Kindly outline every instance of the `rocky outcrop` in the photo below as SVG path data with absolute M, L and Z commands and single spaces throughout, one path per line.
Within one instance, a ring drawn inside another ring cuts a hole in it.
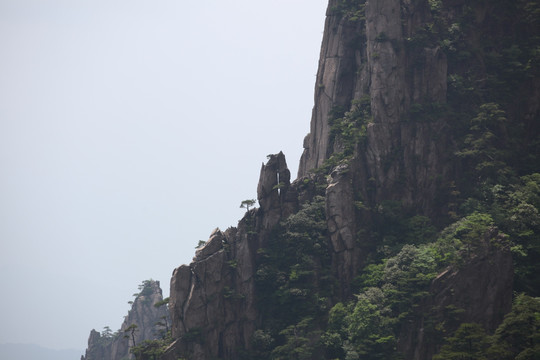
M 172 332 L 173 338 L 177 339 L 170 348 L 166 358 L 177 359 L 176 354 L 191 354 L 191 359 L 205 359 L 213 357 L 233 358 L 238 350 L 247 347 L 250 336 L 254 330 L 257 316 L 253 303 L 253 261 L 250 247 L 256 244 L 247 236 L 249 217 L 236 229 L 232 228 L 224 232 L 216 229 L 202 248 L 198 250 L 195 257 L 190 265 L 182 265 L 173 272 L 171 283 L 171 314 L 173 323 Z
M 257 251 L 269 240 L 268 234 L 279 221 L 297 210 L 297 198 L 295 189 L 290 185 L 290 175 L 283 152 L 276 155 L 270 155 L 267 163 L 262 165 L 257 191 L 260 208 L 248 211 L 236 228 L 230 228 L 223 232 L 217 229 L 212 232 L 208 241 L 198 250 L 191 265 L 183 265 L 174 270 L 171 281 L 171 298 L 170 307 L 173 326 L 172 334 L 175 341 L 166 352 L 164 359 L 176 360 L 180 356 L 189 356 L 193 360 L 217 358 L 238 359 L 239 351 L 250 348 L 252 335 L 258 325 L 259 313 L 256 304 L 255 279 Z
M 330 241 L 332 252 L 332 261 L 334 273 L 340 281 L 342 289 L 342 296 L 346 297 L 350 292 L 350 285 L 356 273 L 355 269 L 359 269 L 359 250 L 356 244 L 356 232 L 357 227 L 356 220 L 356 213 L 353 201 L 354 197 L 354 192 L 352 180 L 352 173 L 347 165 L 341 165 L 333 170 L 328 181 L 328 185 L 326 189 L 326 208 L 327 224 L 330 237 Z
M 134 300 L 132 306 L 120 328 L 115 334 L 109 333 L 100 333 L 93 329 L 90 334 L 88 342 L 88 347 L 84 356 L 80 360 L 114 360 L 129 359 L 134 358 L 129 349 L 133 346 L 133 340 L 136 346 L 146 340 L 152 340 L 161 337 L 168 327 L 170 323 L 169 313 L 166 306 L 162 306 L 156 307 L 155 304 L 163 300 L 162 291 L 158 281 L 148 280 L 143 282 L 139 289 L 141 291 Z M 135 325 L 134 333 L 127 331 L 129 327 Z M 161 322 L 164 325 L 156 325 Z
M 92 329 L 88 341 L 88 346 L 86 350 L 85 355 L 81 356 L 81 360 L 87 360 L 110 359 L 117 359 L 116 355 L 113 356 L 112 344 L 105 335 L 102 337 L 100 333 L 94 329 Z M 123 343 L 126 343 L 125 346 L 120 346 L 124 349 L 123 354 L 127 354 L 127 343 L 124 340 Z M 122 359 L 122 356 L 117 358 Z M 116 353 L 116 351 L 113 352 Z
M 259 218 L 262 219 L 262 229 L 269 230 L 278 223 L 280 219 L 285 218 L 294 212 L 297 209 L 295 189 L 290 186 L 291 175 L 288 169 L 284 155 L 281 151 L 278 155 L 270 155 L 267 163 L 262 165 L 257 190 L 257 195 L 260 208 L 260 214 Z

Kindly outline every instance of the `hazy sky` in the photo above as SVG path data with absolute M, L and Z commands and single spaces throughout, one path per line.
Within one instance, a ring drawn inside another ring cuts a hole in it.
M 157 279 L 168 296 L 170 275 L 175 267 L 191 261 L 198 241 L 207 239 L 213 228 L 235 226 L 245 210 L 238 208 L 243 199 L 255 198 L 260 167 L 267 154 L 285 151 L 291 171 L 296 174 L 303 138 L 309 130 L 317 65 L 327 0 L 144 0 L 0 0 L 0 343 L 33 343 L 52 348 L 85 349 L 90 329 L 119 328 L 136 288 L 144 279 Z

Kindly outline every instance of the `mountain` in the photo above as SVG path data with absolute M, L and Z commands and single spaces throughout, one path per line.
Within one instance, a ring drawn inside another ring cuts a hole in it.
M 0 344 L 0 358 L 7 360 L 72 360 L 80 357 L 80 350 L 57 350 L 45 348 L 34 344 Z
M 208 241 L 197 250 L 192 264 L 180 266 L 173 271 L 170 294 L 171 336 L 167 341 L 150 343 L 139 354 L 139 359 L 389 359 L 537 359 L 540 354 L 540 245 L 540 3 L 526 0 L 329 0 L 316 83 L 310 133 L 306 136 L 297 180 L 292 181 L 284 153 L 272 154 L 262 166 L 257 190 L 258 208 L 249 209 L 235 228 L 213 230 Z
M 80 360 L 116 360 L 133 358 L 132 351 L 133 347 L 141 344 L 145 341 L 158 339 L 165 335 L 168 331 L 170 320 L 162 294 L 159 281 L 151 280 L 145 280 L 139 287 L 140 292 L 136 294 L 135 300 L 133 301 L 132 306 L 118 331 L 114 333 L 107 328 L 101 333 L 93 329 L 90 333 L 88 344 L 85 354 Z

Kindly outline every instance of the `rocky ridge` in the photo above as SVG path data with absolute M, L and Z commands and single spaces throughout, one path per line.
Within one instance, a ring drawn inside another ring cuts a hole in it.
M 81 360 L 113 360 L 130 359 L 134 357 L 129 350 L 133 347 L 133 338 L 136 346 L 146 340 L 150 340 L 155 339 L 161 336 L 160 332 L 164 331 L 170 322 L 169 313 L 165 306 L 157 307 L 155 305 L 163 300 L 162 291 L 160 287 L 159 281 L 147 280 L 140 287 L 140 292 L 133 302 L 130 310 L 124 320 L 119 330 L 115 334 L 109 333 L 101 333 L 93 329 L 90 333 L 88 341 L 88 346 L 85 355 L 81 356 Z M 135 324 L 136 328 L 133 334 L 127 329 Z M 164 323 L 166 327 L 159 325 L 155 325 L 158 323 Z
M 505 2 L 449 0 L 329 0 L 315 90 L 315 99 L 310 130 L 306 137 L 297 180 L 291 181 L 284 154 L 269 155 L 267 163 L 262 165 L 257 191 L 259 207 L 248 211 L 235 228 L 213 230 L 208 241 L 198 249 L 191 264 L 175 268 L 171 281 L 170 303 L 172 342 L 161 359 L 189 358 L 195 360 L 257 358 L 261 342 L 281 341 L 278 347 L 266 351 L 300 351 L 306 343 L 317 349 L 325 325 L 316 324 L 309 334 L 307 323 L 295 318 L 271 334 L 264 332 L 272 314 L 266 311 L 259 280 L 271 272 L 279 286 L 283 309 L 293 303 L 290 298 L 307 299 L 307 290 L 296 282 L 293 288 L 283 287 L 304 276 L 315 287 L 321 287 L 322 256 L 298 260 L 294 269 L 263 268 L 268 249 L 283 239 L 287 221 L 305 210 L 306 206 L 324 199 L 324 228 L 314 236 L 325 239 L 325 246 L 315 242 L 309 246 L 329 249 L 331 295 L 317 296 L 317 311 L 326 311 L 320 323 L 328 322 L 332 305 L 354 301 L 366 264 L 379 266 L 399 252 L 398 245 L 419 252 L 433 237 L 424 234 L 455 224 L 453 235 L 436 246 L 459 247 L 451 264 L 432 274 L 421 297 L 413 297 L 406 310 L 407 319 L 400 322 L 393 347 L 406 359 L 431 359 L 442 347 L 434 334 L 452 334 L 461 323 L 474 322 L 492 334 L 511 308 L 515 277 L 509 238 L 494 225 L 493 217 L 501 216 L 477 205 L 489 197 L 503 199 L 504 185 L 492 186 L 510 177 L 498 150 L 508 148 L 509 130 L 529 129 L 513 156 L 515 161 L 532 148 L 540 131 L 538 127 L 540 82 L 533 75 L 513 82 L 512 95 L 497 86 L 510 83 L 497 78 L 499 58 L 492 54 L 503 36 L 501 28 L 510 33 L 510 44 L 521 37 L 510 30 L 518 28 L 526 34 L 528 25 L 514 26 L 520 17 L 503 17 Z M 496 120 L 516 124 L 514 129 L 498 126 L 485 138 L 474 141 L 479 127 L 472 123 L 498 113 Z M 406 239 L 410 219 L 418 220 L 414 240 Z M 334 357 L 317 352 L 318 358 L 345 358 L 343 342 Z M 292 243 L 314 235 L 302 228 L 302 233 L 294 233 Z M 516 169 L 520 176 L 539 169 L 528 164 Z M 462 211 L 458 207 L 475 206 L 486 213 Z M 289 248 L 277 249 L 275 256 L 287 257 Z M 525 206 L 533 217 L 539 213 L 529 202 Z M 473 214 L 477 222 L 457 222 Z M 299 270 L 304 263 L 313 264 L 309 272 Z M 505 66 L 519 64 L 512 58 Z M 475 162 L 483 156 L 485 161 L 479 166 Z M 498 55 L 511 50 L 500 48 Z M 495 137 L 497 143 L 485 145 Z

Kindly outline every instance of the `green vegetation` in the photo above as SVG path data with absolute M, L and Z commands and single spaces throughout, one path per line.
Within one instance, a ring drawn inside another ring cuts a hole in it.
M 252 354 L 253 358 L 263 359 L 267 358 L 278 359 L 317 359 L 317 339 L 335 289 L 335 282 L 330 269 L 330 255 L 327 235 L 324 197 L 316 196 L 311 202 L 305 205 L 300 211 L 281 223 L 275 230 L 267 248 L 261 248 L 258 253 L 256 280 L 259 307 L 262 313 L 264 328 L 257 331 L 252 343 L 262 345 Z
M 240 208 L 246 208 L 246 211 L 249 212 L 250 207 L 254 206 L 255 203 L 256 205 L 256 200 L 254 199 L 246 199 L 248 200 L 243 200 L 241 203 Z
M 167 315 L 162 317 L 155 325 L 157 334 L 159 335 L 158 339 L 152 340 L 145 340 L 142 342 L 131 347 L 130 352 L 134 355 L 136 360 L 158 360 L 164 353 L 167 348 L 173 341 Z M 158 308 L 163 306 L 167 307 L 170 299 L 168 297 L 160 301 L 155 303 L 154 307 Z M 130 325 L 126 331 L 130 329 Z
M 345 157 L 351 155 L 357 143 L 366 138 L 366 130 L 367 124 L 371 122 L 371 108 L 369 96 L 365 96 L 358 100 L 353 100 L 350 107 L 350 111 L 344 112 L 338 107 L 333 109 L 328 119 L 331 129 L 331 139 L 334 143 L 338 141 L 341 148 L 342 146 Z
M 207 242 L 203 240 L 199 240 L 197 246 L 194 248 L 197 249 L 202 248 L 206 243 Z
M 167 334 L 161 338 L 156 340 L 146 340 L 142 342 L 138 345 L 131 348 L 131 352 L 135 357 L 136 360 L 158 360 L 164 353 L 167 348 L 173 340 L 169 331 Z
M 504 124 L 508 119 L 498 106 L 486 103 L 472 120 L 465 145 L 457 155 L 474 161 L 472 173 L 464 175 L 475 180 L 475 188 L 465 196 L 455 189 L 455 197 L 461 197 L 455 213 L 448 217 L 455 220 L 439 231 L 426 216 L 405 212 L 398 201 L 386 201 L 367 209 L 362 203 L 359 210 L 372 212 L 372 222 L 362 230 L 377 241 L 377 246 L 354 282 L 355 295 L 353 299 L 336 303 L 336 280 L 332 276 L 324 211 L 324 198 L 316 197 L 299 212 L 280 224 L 269 247 L 259 250 L 257 282 L 264 327 L 254 334 L 253 343 L 258 348 L 245 358 L 270 359 L 400 359 L 402 355 L 397 350 L 397 341 L 404 326 L 423 317 L 426 336 L 442 349 L 434 359 L 536 359 L 540 350 L 539 303 L 540 280 L 537 275 L 540 271 L 540 173 L 516 177 L 517 169 L 509 166 L 490 132 L 495 124 Z M 463 310 L 453 306 L 443 309 L 443 318 L 434 317 L 430 309 L 420 306 L 429 295 L 430 284 L 435 277 L 449 267 L 459 268 L 480 250 L 489 246 L 511 249 L 514 259 L 516 297 L 513 308 L 494 334 L 489 334 L 478 324 L 462 322 Z
M 441 121 L 446 124 L 446 134 L 454 143 L 455 179 L 441 179 L 447 182 L 444 194 L 438 194 L 447 213 L 434 219 L 405 208 L 396 200 L 387 200 L 374 204 L 359 197 L 354 199 L 358 214 L 368 214 L 369 221 L 362 224 L 357 240 L 368 254 L 353 284 L 354 297 L 342 300 L 337 294 L 330 262 L 329 240 L 324 215 L 324 198 L 316 197 L 299 212 L 280 224 L 268 246 L 258 251 L 257 286 L 263 326 L 252 336 L 254 351 L 245 358 L 256 359 L 402 359 L 397 349 L 401 331 L 410 323 L 423 319 L 425 335 L 441 350 L 433 359 L 535 359 L 540 357 L 540 244 L 540 119 L 531 116 L 529 99 L 540 74 L 540 2 L 524 0 L 472 1 L 457 7 L 441 0 L 429 0 L 432 21 L 416 29 L 404 42 L 404 49 L 415 67 L 423 67 L 426 48 L 440 48 L 448 59 L 447 104 L 426 99 L 412 105 L 405 121 L 423 123 Z M 452 305 L 440 310 L 423 307 L 434 278 L 448 268 L 458 269 L 478 253 L 487 247 L 510 249 L 514 260 L 516 294 L 512 310 L 492 335 L 478 324 L 463 321 L 464 310 Z M 334 107 L 329 114 L 333 154 L 315 173 L 326 176 L 339 165 L 349 163 L 365 142 L 367 128 L 372 119 L 369 97 L 364 97 L 344 107 Z M 330 10 L 351 22 L 365 21 L 364 0 L 341 0 Z M 375 42 L 393 41 L 382 31 L 375 38 Z M 489 15 L 479 22 L 483 10 Z
M 360 21 L 365 21 L 365 6 L 366 0 L 340 0 L 335 3 L 335 5 L 330 9 L 334 14 L 338 14 L 344 17 L 349 21 L 353 22 Z
M 138 326 L 135 324 L 131 324 L 124 330 L 125 336 L 124 334 L 124 338 L 129 339 L 131 339 L 131 345 L 132 347 L 136 346 L 135 335 L 136 332 L 138 332 Z
M 107 339 L 113 338 L 114 337 L 114 333 L 112 331 L 109 326 L 105 326 L 103 329 L 103 331 L 101 333 L 101 337 Z
M 314 170 L 317 174 L 326 174 L 330 173 L 332 169 L 341 164 L 348 163 L 351 159 L 357 146 L 366 138 L 368 124 L 372 121 L 370 100 L 369 96 L 365 96 L 357 100 L 352 100 L 350 107 L 350 111 L 345 111 L 344 108 L 337 106 L 333 108 L 329 114 L 330 135 L 331 145 L 338 149 L 330 158 L 325 161 L 323 165 Z
M 450 139 L 454 178 L 441 179 L 440 208 L 448 212 L 444 214 L 426 214 L 414 209 L 406 209 L 398 199 L 375 202 L 356 194 L 354 200 L 359 227 L 356 241 L 364 256 L 348 297 L 342 297 L 335 275 L 338 264 L 333 264 L 324 196 L 315 196 L 297 212 L 274 228 L 269 240 L 258 250 L 256 262 L 256 292 L 261 326 L 253 333 L 251 351 L 243 354 L 243 359 L 403 359 L 398 350 L 399 340 L 407 326 L 421 320 L 425 338 L 440 350 L 433 359 L 535 359 L 540 357 L 540 186 L 540 119 L 531 115 L 538 102 L 530 103 L 530 91 L 536 89 L 540 71 L 540 2 L 527 0 L 499 0 L 456 2 L 429 0 L 430 22 L 416 28 L 400 45 L 414 69 L 423 68 L 426 49 L 441 49 L 448 61 L 447 103 L 423 99 L 411 105 L 402 121 L 408 123 L 444 123 L 444 135 Z M 492 335 L 480 325 L 463 320 L 465 310 L 453 305 L 437 310 L 426 305 L 434 279 L 446 270 L 458 270 L 487 248 L 510 250 L 514 261 L 514 303 L 511 311 Z M 338 165 L 350 163 L 365 143 L 372 118 L 370 98 L 365 96 L 341 107 L 334 107 L 329 115 L 332 155 L 304 185 L 321 191 L 327 184 L 324 178 Z M 365 20 L 365 0 L 339 0 L 330 10 L 332 15 L 342 16 L 349 26 L 360 26 Z M 154 359 L 170 340 L 166 334 L 162 340 L 139 345 L 136 359 Z M 203 329 L 192 329 L 184 338 L 187 342 L 203 343 Z M 226 286 L 222 295 L 229 299 L 241 299 L 245 296 Z M 374 40 L 379 43 L 396 41 L 381 31 Z M 244 200 L 240 206 L 249 210 L 256 200 Z M 230 260 L 227 264 L 232 271 L 238 267 L 238 261 Z M 252 218 L 248 217 L 251 235 L 256 235 Z M 376 181 L 372 178 L 364 185 L 368 192 Z M 399 158 L 402 149 L 394 149 L 392 161 Z
M 511 190 L 504 191 L 499 185 L 491 191 L 496 194 L 489 203 L 476 205 L 476 210 L 447 227 L 438 234 L 435 241 L 420 240 L 414 245 L 410 243 L 415 234 L 420 234 L 419 238 L 430 239 L 433 235 L 433 226 L 420 226 L 427 231 L 418 231 L 418 227 L 401 227 L 403 234 L 394 242 L 402 244 L 399 251 L 393 255 L 367 265 L 356 280 L 356 298 L 346 303 L 339 302 L 329 310 L 326 330 L 320 338 L 320 345 L 325 349 L 326 359 L 399 359 L 400 355 L 396 350 L 400 329 L 409 322 L 424 318 L 426 336 L 435 339 L 440 339 L 459 324 L 461 309 L 447 308 L 443 323 L 431 317 L 430 313 L 421 312 L 422 300 L 428 296 L 430 283 L 438 274 L 448 267 L 460 267 L 468 258 L 473 256 L 477 248 L 486 246 L 511 247 L 515 255 L 516 289 L 536 295 L 540 287 L 535 273 L 539 272 L 538 251 L 540 244 L 539 234 L 540 174 L 523 177 L 521 182 L 512 186 Z M 540 328 L 537 324 L 540 318 L 539 306 L 540 300 L 523 294 L 517 297 L 513 309 L 492 337 L 486 335 L 484 329 L 476 324 L 462 324 L 454 334 L 447 337 L 438 359 L 512 359 L 519 354 L 531 359 L 538 354 Z M 414 224 L 424 224 L 422 217 L 412 217 L 408 222 Z M 512 349 L 512 355 L 504 356 L 501 347 Z M 519 336 L 509 334 L 509 332 L 521 332 Z M 483 357 L 487 350 L 491 355 Z
M 445 344 L 438 355 L 434 356 L 433 360 L 462 359 L 488 360 L 538 359 L 540 355 L 540 299 L 521 294 L 516 297 L 512 311 L 506 315 L 504 320 L 492 336 L 488 336 L 480 325 L 473 323 L 462 323 L 453 336 L 447 338 Z
M 158 329 L 158 334 L 162 337 L 160 338 L 165 338 L 170 335 L 169 316 L 165 315 L 161 317 L 161 319 L 155 325 Z M 168 306 L 170 299 L 171 298 L 167 297 L 162 300 L 155 303 L 153 307 L 159 308 L 164 306 L 168 311 Z
M 434 356 L 433 360 L 453 360 L 464 359 L 477 360 L 487 360 L 486 353 L 489 346 L 488 339 L 482 326 L 474 323 L 462 323 L 458 329 L 452 337 L 447 338 L 447 344 L 443 346 L 439 354 Z
M 476 209 L 438 233 L 426 217 L 418 216 L 405 217 L 399 215 L 399 204 L 387 203 L 379 209 L 394 230 L 386 230 L 385 238 L 394 238 L 366 266 L 355 281 L 356 295 L 352 300 L 331 305 L 337 297 L 337 286 L 330 267 L 330 252 L 324 211 L 325 207 L 324 198 L 316 197 L 298 212 L 280 224 L 267 248 L 260 249 L 257 274 L 258 303 L 262 312 L 264 328 L 257 330 L 252 340 L 258 347 L 245 358 L 271 359 L 385 359 L 400 358 L 396 349 L 400 329 L 408 322 L 425 316 L 427 323 L 426 331 L 441 339 L 452 329 L 459 325 L 461 310 L 456 308 L 446 308 L 445 322 L 430 323 L 430 314 L 420 313 L 422 300 L 429 295 L 430 282 L 448 266 L 459 267 L 480 247 L 491 246 L 512 247 L 517 255 L 515 267 L 529 287 L 538 289 L 533 273 L 538 270 L 535 262 L 528 261 L 529 256 L 536 256 L 539 242 L 515 215 L 525 216 L 531 222 L 540 204 L 540 175 L 524 177 L 521 185 L 516 185 L 507 192 L 498 189 L 497 205 L 482 206 L 477 204 Z M 497 236 L 503 228 L 513 236 Z M 512 239 L 519 233 L 522 238 L 519 242 Z M 465 328 L 454 337 L 465 336 Z M 452 336 L 446 341 L 451 347 Z
M 132 296 L 136 298 L 139 297 L 147 296 L 153 293 L 152 285 L 154 281 L 153 279 L 147 279 L 149 280 L 144 280 L 138 287 L 139 292 L 138 293 L 134 293 Z

